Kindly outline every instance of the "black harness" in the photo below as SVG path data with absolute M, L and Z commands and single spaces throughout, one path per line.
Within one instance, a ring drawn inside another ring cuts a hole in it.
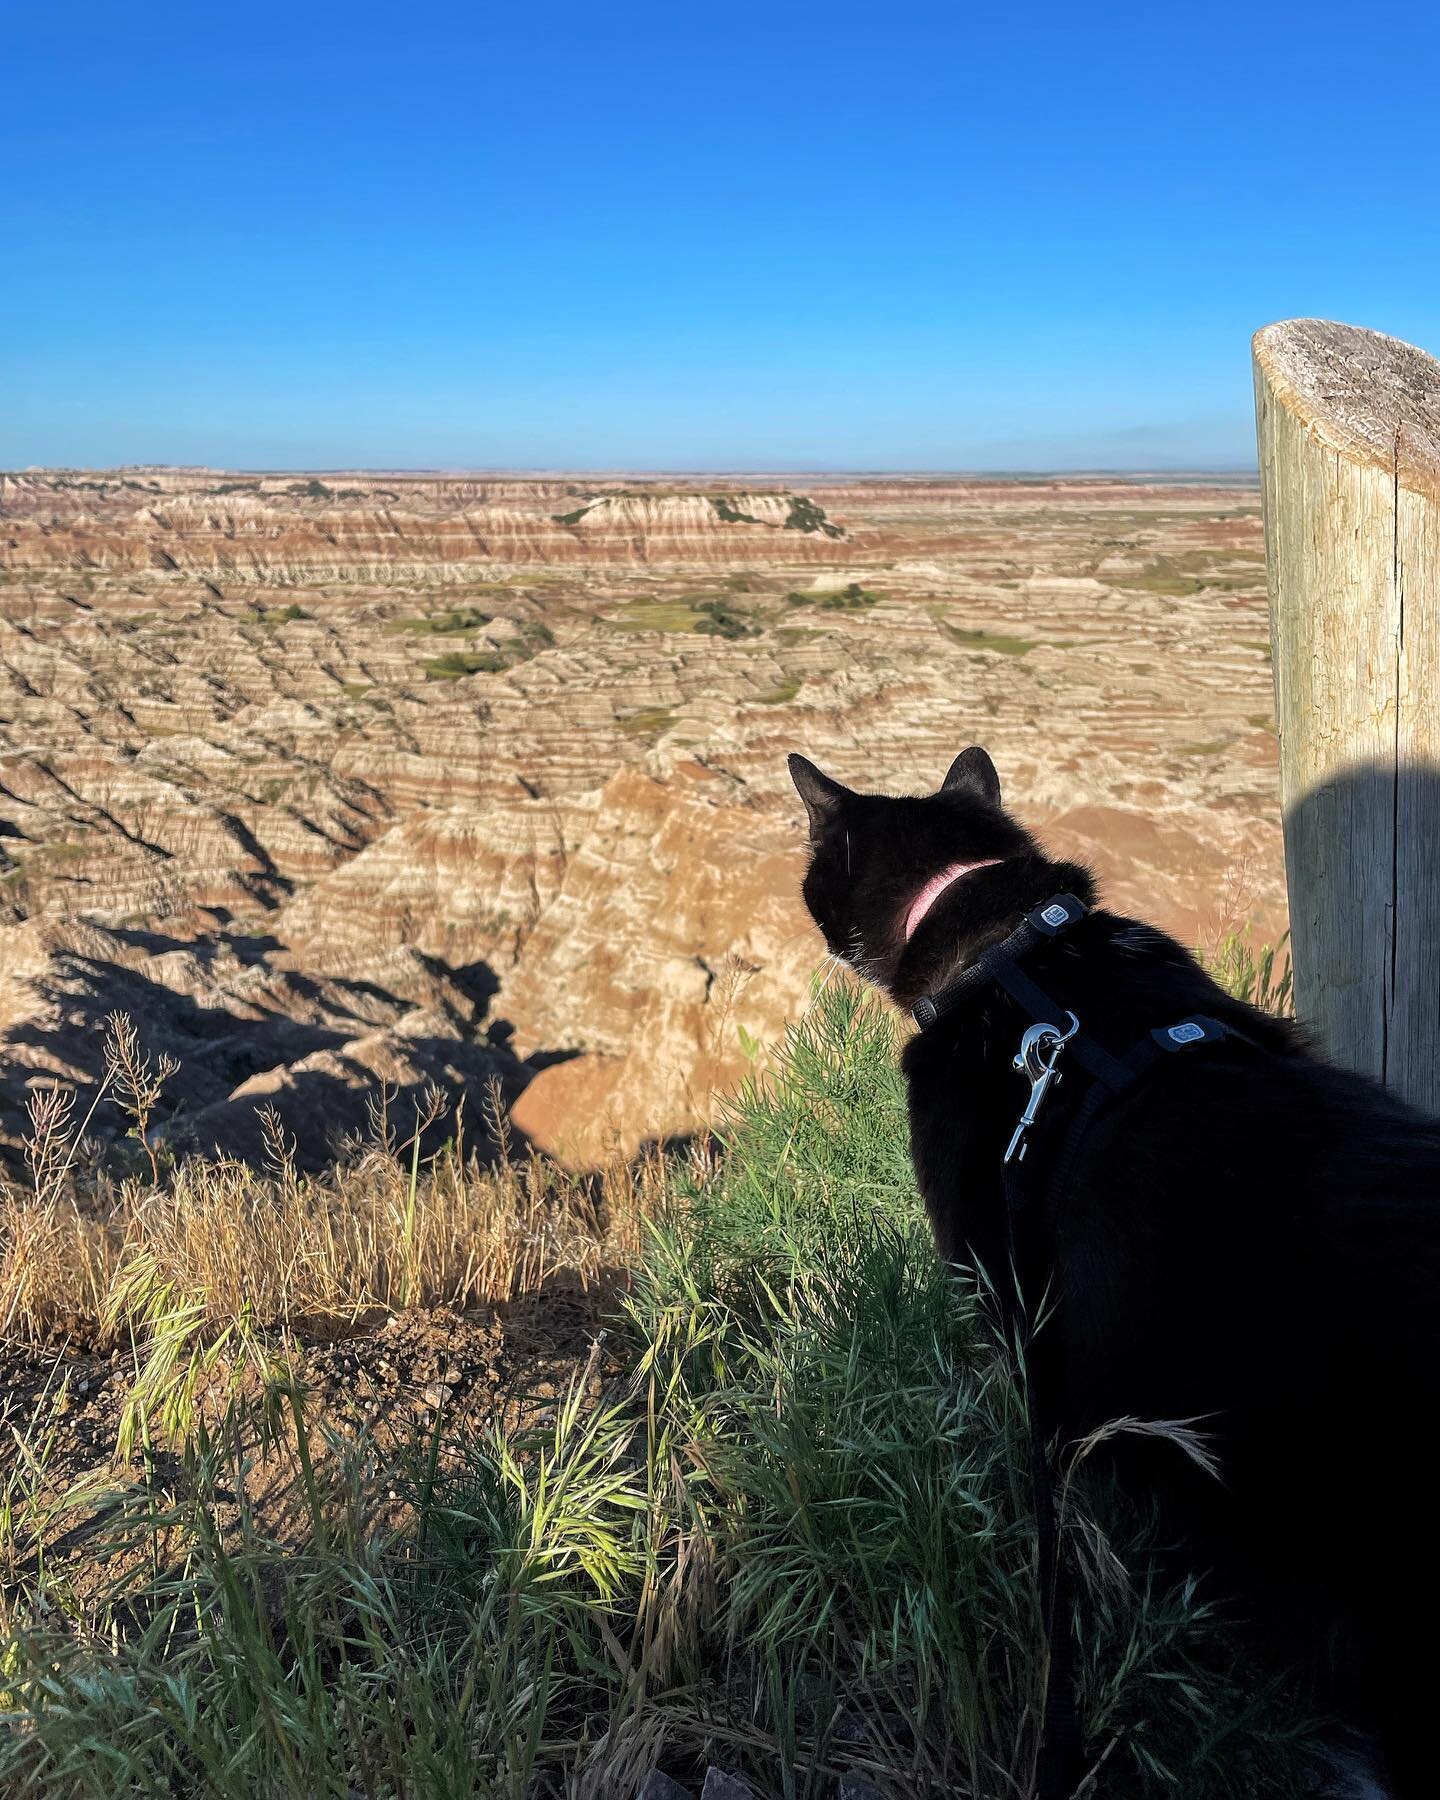
M 1019 964 L 1036 949 L 1061 937 L 1088 914 L 1088 908 L 1073 895 L 1059 893 L 1027 915 L 1016 929 L 937 993 L 921 998 L 911 1010 L 923 1033 L 989 988 L 1001 988 L 1033 1022 L 1022 1036 L 1013 1066 L 1030 1079 L 1031 1093 L 1004 1154 L 1002 1171 L 1007 1248 L 1018 1289 L 1020 1227 L 1039 1211 L 1046 1226 L 1054 1225 L 1087 1134 L 1106 1105 L 1122 1096 L 1167 1056 L 1231 1039 L 1250 1041 L 1215 1019 L 1198 1014 L 1153 1029 L 1118 1057 L 1091 1035 L 1072 1011 L 1043 991 Z M 1042 1620 L 1049 1652 L 1036 1786 L 1037 1800 L 1067 1800 L 1081 1778 L 1084 1746 L 1078 1714 L 1073 1666 L 1072 1610 L 1065 1559 L 1060 1552 L 1047 1431 L 1036 1388 L 1029 1326 L 1000 1289 L 1009 1327 L 1018 1327 L 1029 1434 L 1032 1494 L 1037 1530 Z M 1041 1168 L 1027 1156 L 1032 1131 L 1041 1121 L 1046 1097 L 1059 1078 L 1061 1059 L 1077 1065 L 1090 1080 L 1089 1090 Z

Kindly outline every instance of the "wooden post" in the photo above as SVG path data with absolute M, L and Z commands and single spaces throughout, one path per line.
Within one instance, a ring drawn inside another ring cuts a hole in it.
M 1337 1061 L 1376 1076 L 1409 1101 L 1440 1115 L 1440 362 L 1400 340 L 1349 326 L 1307 319 L 1276 323 L 1255 334 L 1253 354 L 1297 1010 Z

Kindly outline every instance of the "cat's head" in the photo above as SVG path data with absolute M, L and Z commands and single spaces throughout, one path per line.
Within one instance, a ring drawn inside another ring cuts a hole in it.
M 914 1001 L 942 975 L 1014 926 L 1025 911 L 1062 889 L 1093 901 L 1094 883 L 1087 870 L 1048 860 L 1029 833 L 1003 809 L 998 773 L 985 750 L 973 746 L 956 757 L 937 793 L 896 797 L 855 792 L 832 779 L 802 755 L 790 755 L 789 768 L 810 820 L 811 862 L 803 884 L 803 896 L 832 953 L 905 1005 Z

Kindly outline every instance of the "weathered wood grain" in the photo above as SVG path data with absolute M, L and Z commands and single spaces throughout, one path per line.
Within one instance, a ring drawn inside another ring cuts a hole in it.
M 1374 1075 L 1415 1103 L 1440 1113 L 1440 364 L 1415 347 L 1371 331 L 1318 320 L 1292 320 L 1264 328 L 1254 338 L 1254 368 L 1297 1007 L 1339 1061 Z

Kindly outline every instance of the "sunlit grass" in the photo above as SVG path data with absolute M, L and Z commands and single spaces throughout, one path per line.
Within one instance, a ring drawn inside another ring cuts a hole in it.
M 46 1549 L 69 1514 L 54 1494 L 56 1392 L 15 1425 L 20 1454 L 0 1484 L 0 1560 L 8 1637 L 0 1640 L 0 1792 L 57 1795 L 383 1796 L 628 1798 L 657 1763 L 691 1779 L 713 1758 L 744 1769 L 759 1794 L 828 1800 L 838 1773 L 867 1771 L 890 1792 L 984 1800 L 1031 1791 L 1044 1667 L 1022 1406 L 1006 1356 L 968 1284 L 937 1263 L 910 1171 L 893 1015 L 833 982 L 729 1109 L 718 1140 L 591 1197 L 524 1162 L 481 1173 L 454 1150 L 424 1164 L 416 1142 L 390 1130 L 344 1175 L 311 1184 L 280 1162 L 269 1174 L 185 1164 L 118 1196 L 116 1237 L 81 1212 L 60 1132 L 39 1159 L 51 1206 L 37 1238 L 32 1213 L 46 1195 L 9 1199 L 5 1286 L 29 1331 L 44 1329 L 42 1299 L 108 1305 L 138 1358 L 131 1454 L 74 1503 L 101 1509 L 106 1575 L 85 1581 Z M 232 1387 L 223 1408 L 184 1408 L 184 1374 L 228 1328 L 227 1356 L 265 1343 L 262 1325 L 305 1304 L 338 1307 L 523 1285 L 586 1238 L 628 1262 L 631 1282 L 609 1330 L 541 1430 L 393 1428 L 384 1439 L 333 1433 L 305 1394 L 303 1366 L 271 1361 Z M 1079 1482 L 1067 1489 L 1069 1535 L 1086 1545 L 1076 1622 L 1085 1714 L 1107 1797 L 1300 1794 L 1306 1766 L 1297 1715 L 1245 1662 L 1190 1586 L 1153 1575 L 1138 1525 Z M 179 1471 L 165 1474 L 150 1447 L 164 1434 L 182 1447 Z

